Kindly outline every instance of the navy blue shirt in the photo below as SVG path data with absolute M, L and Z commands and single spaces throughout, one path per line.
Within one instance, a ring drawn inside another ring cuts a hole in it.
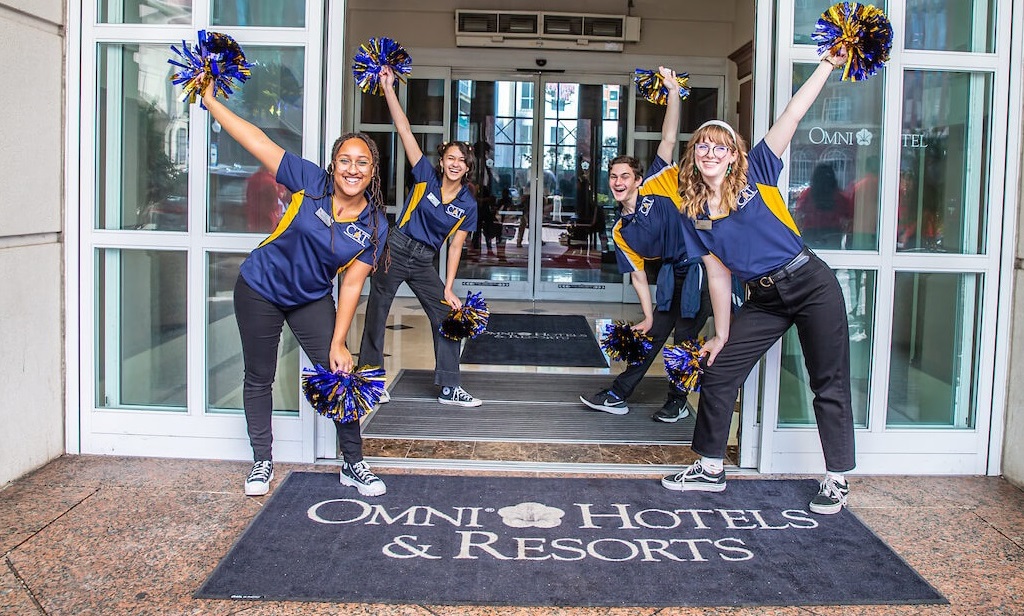
M 388 228 L 385 214 L 370 201 L 356 219 L 348 220 L 334 219 L 332 200 L 334 185 L 323 168 L 286 151 L 280 164 L 276 179 L 293 193 L 293 197 L 276 229 L 242 263 L 240 271 L 247 284 L 266 299 L 282 307 L 295 307 L 320 299 L 332 292 L 335 277 L 356 260 L 373 265 L 383 252 Z M 372 238 L 376 230 L 376 242 Z
M 444 241 L 457 230 L 475 231 L 477 227 L 477 203 L 467 185 L 463 185 L 454 199 L 448 203 L 442 203 L 442 181 L 426 156 L 422 156 L 412 170 L 415 183 L 397 220 L 397 227 L 406 235 L 435 249 L 439 250 Z
M 642 270 L 644 260 L 662 259 L 666 264 L 680 263 L 686 260 L 687 255 L 683 238 L 683 224 L 679 212 L 680 198 L 678 192 L 678 167 L 656 157 L 639 189 L 634 212 L 621 216 L 612 229 L 616 258 L 621 274 Z

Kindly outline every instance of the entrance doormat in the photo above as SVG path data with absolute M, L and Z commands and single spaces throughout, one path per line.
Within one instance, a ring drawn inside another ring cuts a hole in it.
M 466 342 L 460 362 L 470 364 L 599 367 L 609 367 L 589 322 L 581 315 L 513 314 L 497 313 L 490 315 L 486 330 L 477 337 Z
M 818 489 L 815 480 L 731 480 L 723 493 L 681 493 L 663 489 L 657 480 L 639 479 L 408 475 L 382 476 L 389 490 L 380 498 L 362 497 L 352 488 L 339 485 L 337 473 L 293 472 L 286 478 L 194 597 L 199 598 L 317 601 L 370 603 L 538 606 L 725 606 L 949 603 L 849 511 L 826 517 L 809 513 L 806 505 Z

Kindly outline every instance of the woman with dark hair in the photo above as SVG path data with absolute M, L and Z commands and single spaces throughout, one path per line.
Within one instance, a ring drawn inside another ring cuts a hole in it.
M 831 162 L 821 162 L 814 167 L 808 187 L 800 193 L 793 211 L 794 216 L 804 242 L 808 247 L 835 249 L 842 248 L 844 238 L 849 231 L 852 218 L 852 202 L 841 189 Z
M 278 347 L 283 326 L 286 321 L 310 361 L 336 371 L 352 372 L 354 363 L 346 342 L 365 279 L 383 259 L 388 229 L 380 193 L 379 156 L 375 143 L 364 134 L 352 133 L 338 137 L 331 150 L 331 161 L 326 170 L 280 147 L 256 126 L 235 114 L 212 95 L 212 87 L 203 92 L 203 102 L 214 119 L 294 195 L 276 229 L 253 250 L 241 265 L 234 292 L 235 315 L 240 335 L 244 366 L 243 405 L 255 462 L 244 484 L 245 495 L 265 495 L 273 478 L 272 435 L 272 385 L 276 374 Z M 359 422 L 334 422 L 343 459 L 339 480 L 369 497 L 384 494 L 387 488 L 363 460 Z M 332 294 L 337 276 L 341 276 L 336 308 Z
M 663 487 L 674 490 L 722 491 L 727 487 L 723 464 L 737 392 L 758 359 L 795 323 L 814 395 L 813 405 L 827 472 L 810 504 L 811 512 L 834 515 L 846 504 L 849 488 L 844 474 L 856 466 L 850 379 L 849 330 L 843 293 L 831 268 L 806 247 L 776 185 L 782 169 L 781 154 L 787 149 L 798 126 L 824 86 L 833 70 L 844 65 L 848 53 L 826 54 L 808 80 L 799 88 L 761 142 L 749 150 L 733 128 L 720 120 L 707 121 L 694 132 L 681 161 L 679 187 L 683 205 L 686 248 L 690 255 L 702 255 L 707 271 L 716 333 L 702 348 L 706 361 L 692 447 L 702 458 L 680 472 L 662 478 Z M 748 298 L 732 319 L 730 274 L 747 282 Z
M 429 318 L 435 353 L 435 384 L 440 387 L 438 403 L 469 407 L 479 406 L 482 402 L 462 389 L 459 364 L 460 342 L 439 335 L 438 327 L 451 308 L 461 308 L 462 302 L 452 290 L 468 232 L 477 228 L 477 203 L 467 182 L 474 163 L 472 148 L 467 143 L 454 141 L 438 147 L 439 161 L 433 168 L 422 151 L 394 89 L 395 75 L 389 67 L 383 67 L 379 73 L 386 101 L 412 170 L 414 184 L 388 238 L 391 259 L 389 265 L 372 275 L 359 359 L 363 364 L 382 365 L 387 316 L 399 286 L 404 282 L 408 284 Z M 449 241 L 447 256 L 447 277 L 443 284 L 438 276 L 434 263 L 445 240 Z M 391 399 L 386 392 L 380 402 L 385 403 Z

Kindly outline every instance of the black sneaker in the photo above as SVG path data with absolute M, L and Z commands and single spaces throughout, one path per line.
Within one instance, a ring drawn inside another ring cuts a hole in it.
M 248 496 L 261 496 L 267 494 L 269 490 L 269 485 L 274 476 L 273 471 L 273 462 L 269 460 L 255 461 L 244 485 L 244 493 Z
M 652 417 L 654 421 L 669 423 L 674 423 L 691 415 L 692 408 L 689 403 L 685 398 L 681 398 L 670 395 L 661 409 L 654 413 Z
M 343 462 L 340 473 L 340 484 L 348 486 L 355 487 L 361 495 L 368 496 L 379 496 L 386 493 L 386 487 L 383 481 L 372 472 L 364 460 L 353 464 Z
M 848 483 L 840 483 L 832 478 L 826 477 L 820 484 L 819 492 L 812 500 L 809 506 L 811 511 L 816 514 L 827 515 L 838 513 L 846 504 L 849 492 L 849 488 Z
M 437 399 L 439 403 L 443 404 L 467 407 L 476 407 L 481 405 L 482 401 L 474 397 L 467 392 L 460 386 L 451 387 L 443 386 L 440 394 Z
M 589 396 L 583 395 L 579 396 L 580 401 L 593 410 L 603 411 L 609 413 L 617 415 L 623 415 L 628 413 L 629 409 L 625 401 L 616 394 L 607 388 Z
M 682 471 L 673 475 L 665 476 L 662 480 L 662 486 L 670 490 L 685 491 L 699 491 L 720 492 L 725 490 L 726 484 L 724 469 L 714 473 L 703 468 L 699 460 Z

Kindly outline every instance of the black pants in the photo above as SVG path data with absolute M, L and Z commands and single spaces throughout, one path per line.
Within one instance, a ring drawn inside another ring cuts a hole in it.
M 837 278 L 827 265 L 811 252 L 808 262 L 784 279 L 765 287 L 755 282 L 747 286 L 751 295 L 732 320 L 729 339 L 712 366 L 707 367 L 702 379 L 701 394 L 692 447 L 699 455 L 724 459 L 737 392 L 756 362 L 792 325 L 796 325 L 814 395 L 813 406 L 827 471 L 846 472 L 855 468 L 855 451 L 850 379 L 849 335 L 845 303 Z
M 435 385 L 454 387 L 460 385 L 460 357 L 461 343 L 439 335 L 438 327 L 451 309 L 444 301 L 444 285 L 437 274 L 434 259 L 437 254 L 431 247 L 407 236 L 393 227 L 388 234 L 388 245 L 390 252 L 390 265 L 386 271 L 382 267 L 372 274 L 370 291 L 367 303 L 364 329 L 359 351 L 359 361 L 361 365 L 383 366 L 385 328 L 388 315 L 399 286 L 404 282 L 409 285 L 429 319 L 435 354 Z
M 657 358 L 668 338 L 669 334 L 673 334 L 674 343 L 678 344 L 688 339 L 695 338 L 712 312 L 710 301 L 706 285 L 702 288 L 699 312 L 692 318 L 685 318 L 680 316 L 681 297 L 686 273 L 675 275 L 673 294 L 670 311 L 654 311 L 652 328 L 647 332 L 652 337 L 652 347 L 642 363 L 628 366 L 615 380 L 610 389 L 622 399 L 627 399 L 632 395 L 651 365 Z M 686 392 L 679 392 L 670 383 L 669 388 L 669 397 L 684 398 Z
M 243 404 L 249 437 L 255 460 L 272 460 L 272 386 L 276 372 L 279 342 L 285 320 L 310 361 L 330 369 L 329 353 L 336 317 L 335 304 L 331 295 L 299 307 L 284 309 L 269 301 L 255 291 L 239 275 L 234 290 L 234 309 L 240 335 L 244 365 Z M 335 422 L 338 441 L 345 461 L 354 463 L 362 460 L 362 442 L 359 421 L 345 423 Z

